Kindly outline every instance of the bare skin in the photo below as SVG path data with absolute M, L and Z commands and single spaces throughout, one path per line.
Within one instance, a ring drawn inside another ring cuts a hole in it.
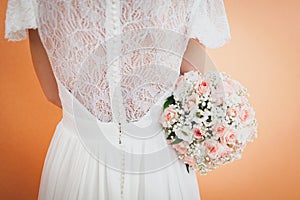
M 52 70 L 51 65 L 46 52 L 43 46 L 39 36 L 38 31 L 33 29 L 29 29 L 29 38 L 31 55 L 34 68 L 44 94 L 48 101 L 49 101 L 60 108 L 62 108 L 61 102 L 58 93 L 58 87 Z
M 197 70 L 201 71 L 201 67 L 203 66 L 204 60 L 204 54 L 205 46 L 201 43 L 194 39 L 190 39 L 187 46 L 185 53 L 184 53 L 180 69 L 180 74 L 184 74 L 186 72 L 193 70 Z
M 58 87 L 52 70 L 51 65 L 46 52 L 41 41 L 37 30 L 33 29 L 28 29 L 29 34 L 30 48 L 33 65 L 37 76 L 44 94 L 48 101 L 49 101 L 58 107 L 62 108 L 61 102 L 58 93 Z M 206 47 L 196 39 L 190 39 L 182 60 L 182 63 L 180 69 L 180 73 L 182 74 L 188 71 L 197 70 L 203 73 L 210 70 L 213 70 L 214 66 L 208 57 L 205 51 Z
M 206 51 L 206 47 L 200 42 L 196 39 L 190 39 L 187 46 L 186 50 L 184 54 L 180 70 L 181 75 L 182 74 L 192 70 L 196 71 L 200 71 L 201 73 L 205 73 L 209 71 L 213 71 L 215 70 L 215 66 L 214 64 L 208 55 Z

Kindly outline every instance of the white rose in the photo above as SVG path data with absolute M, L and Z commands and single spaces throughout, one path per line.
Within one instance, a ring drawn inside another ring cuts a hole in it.
M 175 129 L 175 133 L 177 136 L 179 138 L 185 141 L 190 142 L 192 141 L 193 137 L 193 130 L 186 126 L 183 126 L 183 127 L 179 129 Z

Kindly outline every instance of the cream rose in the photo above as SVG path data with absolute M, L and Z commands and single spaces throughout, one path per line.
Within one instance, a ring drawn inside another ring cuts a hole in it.
M 222 158 L 230 155 L 230 149 L 227 145 L 221 144 L 219 144 L 218 155 L 219 158 Z
M 197 97 L 195 95 L 191 95 L 185 102 L 184 106 L 185 110 L 190 111 L 196 108 L 197 104 Z
M 217 123 L 219 124 L 215 124 L 213 127 L 213 131 L 215 132 L 220 136 L 222 136 L 225 130 L 225 126 L 223 124 Z
M 234 82 L 231 81 L 233 80 L 227 79 L 223 81 L 224 90 L 226 94 L 230 95 L 237 90 L 236 86 L 235 86 Z
M 176 100 L 180 100 L 184 99 L 184 98 L 186 95 L 186 93 L 189 89 L 191 87 L 189 83 L 187 83 L 187 82 L 184 78 L 184 77 L 180 76 L 177 82 L 178 83 L 176 83 L 174 88 L 175 88 L 173 93 L 175 101 Z
M 221 136 L 220 139 L 222 144 L 223 142 L 224 146 L 225 144 L 230 145 L 231 145 L 235 144 L 237 139 L 237 135 L 235 131 L 233 129 L 227 128 L 226 128 L 224 132 Z

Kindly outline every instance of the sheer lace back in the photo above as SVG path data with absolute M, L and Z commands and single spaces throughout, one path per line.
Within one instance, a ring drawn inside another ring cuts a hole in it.
M 11 41 L 23 40 L 27 37 L 26 28 L 38 28 L 41 39 L 49 58 L 55 77 L 95 116 L 101 121 L 105 122 L 114 121 L 113 115 L 124 116 L 125 121 L 135 121 L 143 117 L 156 102 L 168 91 L 173 88 L 179 74 L 182 57 L 187 46 L 188 38 L 196 38 L 209 48 L 216 48 L 222 46 L 231 38 L 223 1 L 219 0 L 154 0 L 150 1 L 146 0 L 135 1 L 130 0 L 9 0 L 6 16 L 6 30 L 5 37 Z

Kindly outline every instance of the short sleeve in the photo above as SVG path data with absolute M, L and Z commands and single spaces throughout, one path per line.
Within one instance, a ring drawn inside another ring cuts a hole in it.
M 37 18 L 37 4 L 36 0 L 8 0 L 7 11 L 6 9 L 5 31 L 5 36 L 3 37 L 9 41 L 20 41 L 26 39 L 28 35 L 27 29 L 35 29 L 38 27 Z
M 191 13 L 190 20 L 189 38 L 193 38 L 197 39 L 208 48 L 217 48 L 222 46 L 228 42 L 231 38 L 230 28 L 223 0 L 195 0 L 194 4 L 191 9 Z

